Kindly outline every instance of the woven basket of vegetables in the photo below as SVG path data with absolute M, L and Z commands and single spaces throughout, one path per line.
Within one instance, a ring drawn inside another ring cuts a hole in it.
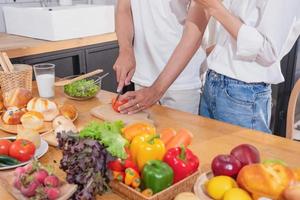
M 178 193 L 193 191 L 192 190 L 193 186 L 195 183 L 200 174 L 200 171 L 198 171 L 193 174 L 180 181 L 164 190 L 149 197 L 146 196 L 142 193 L 132 188 L 121 182 L 115 181 L 110 182 L 110 185 L 113 191 L 123 198 L 125 199 L 132 200 L 167 200 L 174 199 Z
M 117 160 L 110 162 L 109 169 L 113 171 L 115 181 L 109 182 L 113 191 L 125 199 L 134 200 L 165 200 L 174 199 L 179 193 L 191 191 L 196 180 L 199 175 L 198 167 L 200 162 L 198 158 L 188 147 L 192 140 L 193 134 L 186 129 L 181 129 L 177 131 L 171 128 L 164 129 L 158 133 L 152 125 L 144 123 L 137 123 L 126 126 L 122 130 L 122 134 L 130 143 L 129 148 L 130 160 L 121 161 Z

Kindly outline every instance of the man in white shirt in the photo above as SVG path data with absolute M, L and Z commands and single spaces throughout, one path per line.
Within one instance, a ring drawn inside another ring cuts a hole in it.
M 122 89 L 124 85 L 128 85 L 131 81 L 135 83 L 135 89 L 138 90 L 151 86 L 164 68 L 180 40 L 183 34 L 184 28 L 190 28 L 186 25 L 186 20 L 189 10 L 190 0 L 119 0 L 117 5 L 116 14 L 116 29 L 120 50 L 120 54 L 114 66 L 117 76 L 118 84 L 118 92 Z M 162 94 L 154 94 L 159 96 L 159 102 L 163 105 L 184 111 L 196 114 L 198 113 L 200 97 L 200 88 L 201 84 L 200 77 L 200 66 L 206 56 L 203 49 L 199 47 L 198 41 L 196 48 L 190 49 L 184 54 L 193 53 L 197 50 L 193 58 L 186 64 L 187 66 L 167 90 Z M 139 104 L 133 106 L 141 107 Z
M 202 23 L 194 35 L 190 35 L 191 40 L 197 38 L 201 41 L 202 35 L 198 33 L 203 30 L 202 25 L 206 25 L 206 20 L 211 16 L 215 18 L 221 25 L 221 29 L 217 36 L 217 41 L 215 46 L 209 56 L 207 61 L 209 70 L 207 76 L 203 95 L 200 108 L 200 114 L 204 116 L 249 128 L 263 131 L 270 132 L 269 125 L 271 114 L 271 91 L 270 84 L 276 84 L 284 81 L 280 66 L 280 60 L 288 53 L 299 36 L 300 32 L 300 0 L 224 0 L 224 5 L 217 0 L 196 0 L 199 11 L 198 15 L 202 15 Z M 120 109 L 126 111 L 130 105 L 139 104 L 148 107 L 153 104 L 153 100 L 145 100 L 141 94 L 124 95 L 124 98 L 131 97 L 135 99 Z M 170 69 L 165 71 L 148 91 L 160 91 L 168 87 L 169 82 L 165 82 L 164 79 L 168 74 L 177 75 Z M 131 112 L 135 112 L 140 109 L 131 109 Z M 207 18 L 203 17 L 203 9 Z

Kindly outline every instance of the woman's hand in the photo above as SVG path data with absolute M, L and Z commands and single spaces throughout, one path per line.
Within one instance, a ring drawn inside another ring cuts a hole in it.
M 224 8 L 222 2 L 219 0 L 195 0 L 197 3 L 201 5 L 204 9 L 208 11 L 209 14 L 213 16 L 213 14 L 219 10 L 220 9 Z
M 162 95 L 153 87 L 147 87 L 149 88 L 144 88 L 139 90 L 130 92 L 126 92 L 124 95 L 120 96 L 120 101 L 126 99 L 130 100 L 125 104 L 119 107 L 120 112 L 123 114 L 133 114 L 148 108 L 157 103 L 160 99 Z

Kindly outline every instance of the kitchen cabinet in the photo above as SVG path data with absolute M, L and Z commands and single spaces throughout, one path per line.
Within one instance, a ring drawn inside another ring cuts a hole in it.
M 56 65 L 56 67 L 55 72 L 57 77 L 64 77 L 77 74 L 84 73 L 84 54 L 82 51 L 78 50 L 73 50 L 75 51 L 62 51 L 38 55 L 21 58 L 17 58 L 12 60 L 13 63 L 22 63 L 32 65 L 39 63 L 52 63 Z
M 86 49 L 85 53 L 87 68 L 87 72 L 89 72 L 99 68 L 101 68 L 106 72 L 110 73 L 109 76 L 104 79 L 103 80 L 102 85 L 103 83 L 103 88 L 106 90 L 115 92 L 117 88 L 115 72 L 114 73 L 113 67 L 118 55 L 118 45 L 116 44 L 109 44 L 105 46 L 97 46 L 90 48 Z
M 109 71 L 110 75 L 104 79 L 103 83 L 102 88 L 109 91 L 115 92 L 117 87 L 115 74 L 113 70 L 113 65 L 117 59 L 118 53 L 118 45 L 116 40 L 112 42 L 108 42 L 82 47 L 47 53 L 30 56 L 15 58 L 11 59 L 13 63 L 21 63 L 33 65 L 39 63 L 46 63 L 44 62 L 52 63 L 56 65 L 56 77 L 64 77 L 74 75 L 83 74 L 89 72 L 98 68 L 102 68 L 105 73 Z
M 284 137 L 286 136 L 286 123 L 288 106 L 290 95 L 295 83 L 300 77 L 300 37 L 297 42 L 296 42 L 291 50 L 281 61 L 281 70 L 285 79 L 285 81 L 281 83 L 276 85 L 272 85 L 272 98 L 273 96 L 272 105 L 272 114 L 271 127 L 274 133 L 277 135 Z M 296 110 L 295 123 L 300 120 L 300 104 L 297 104 Z M 296 128 L 299 129 L 299 127 Z

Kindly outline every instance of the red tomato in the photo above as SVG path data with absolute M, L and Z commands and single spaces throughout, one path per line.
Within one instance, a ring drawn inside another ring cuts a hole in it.
M 31 142 L 27 140 L 22 139 L 18 139 L 14 141 L 10 147 L 9 152 L 9 156 L 13 157 L 22 162 L 28 161 L 29 160 L 34 156 L 35 150 L 35 145 Z
M 115 97 L 114 99 L 113 97 L 112 101 L 112 105 L 113 109 L 117 112 L 121 112 L 118 110 L 119 107 L 128 102 L 128 100 L 127 99 L 122 101 L 118 100 L 117 102 Z
M 0 155 L 8 155 L 9 153 L 9 149 L 12 143 L 11 141 L 6 139 L 2 139 L 1 141 L 0 139 Z

